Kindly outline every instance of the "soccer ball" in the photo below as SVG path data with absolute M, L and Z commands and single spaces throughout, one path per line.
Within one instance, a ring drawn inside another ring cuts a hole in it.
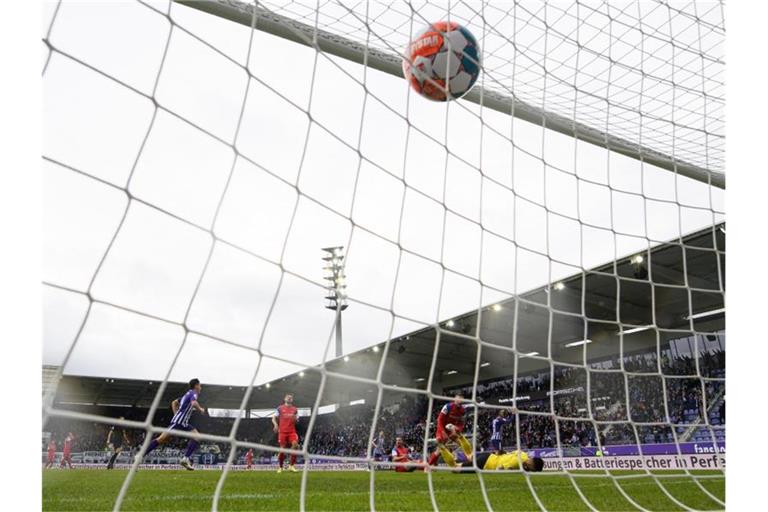
M 404 75 L 411 85 L 420 95 L 435 101 L 446 101 L 460 98 L 472 88 L 480 73 L 480 53 L 477 41 L 470 31 L 454 22 L 438 22 L 430 25 L 424 29 L 412 40 L 407 49 L 403 64 Z
M 453 433 L 455 429 L 454 425 L 449 423 L 450 424 L 446 424 L 445 428 L 447 432 L 452 433 Z

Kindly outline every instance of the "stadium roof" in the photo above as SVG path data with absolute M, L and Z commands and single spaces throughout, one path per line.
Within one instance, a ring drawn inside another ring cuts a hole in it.
M 630 255 L 499 303 L 465 313 L 441 324 L 439 340 L 435 328 L 425 328 L 392 340 L 387 351 L 385 342 L 325 363 L 328 374 L 319 404 L 343 404 L 362 399 L 376 399 L 376 384 L 341 378 L 346 375 L 376 380 L 382 358 L 387 353 L 381 376 L 382 383 L 400 388 L 425 389 L 434 359 L 432 392 L 473 382 L 478 361 L 478 381 L 485 381 L 513 374 L 517 357 L 517 374 L 522 375 L 550 367 L 548 353 L 553 363 L 576 364 L 607 359 L 621 352 L 628 354 L 656 346 L 657 340 L 663 341 L 689 336 L 692 329 L 699 333 L 716 332 L 724 328 L 725 250 L 725 224 L 719 224 L 676 240 L 659 245 L 644 253 Z M 59 383 L 55 400 L 55 406 L 96 405 L 148 407 L 156 395 L 159 383 L 155 381 L 65 375 Z M 246 409 L 268 409 L 279 403 L 286 392 L 294 392 L 300 406 L 313 406 L 321 381 L 321 375 L 317 368 L 308 368 L 256 388 L 251 394 Z M 240 408 L 246 387 L 205 384 L 202 400 L 208 407 L 234 409 Z M 186 383 L 170 382 L 160 403 L 169 403 L 186 389 Z M 44 367 L 44 385 L 50 385 L 52 368 Z M 626 331 L 621 348 L 620 325 Z M 397 395 L 399 391 L 387 389 L 384 395 Z M 654 323 L 659 329 L 641 329 Z M 476 339 L 477 333 L 484 343 L 479 347 Z

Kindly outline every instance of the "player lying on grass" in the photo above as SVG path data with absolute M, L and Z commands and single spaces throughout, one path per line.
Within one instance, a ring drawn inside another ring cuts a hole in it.
M 107 464 L 107 469 L 113 469 L 117 458 L 122 451 L 124 445 L 128 446 L 128 438 L 125 428 L 112 426 L 108 434 L 107 443 L 108 448 L 113 452 Z M 118 419 L 122 420 L 125 418 L 121 417 Z
M 397 472 L 411 472 L 417 469 L 422 469 L 426 466 L 422 463 L 410 465 L 406 465 L 406 463 L 413 462 L 410 449 L 405 444 L 402 437 L 397 437 L 396 441 L 391 453 L 392 462 L 396 463 L 394 470 Z
M 194 410 L 204 414 L 205 410 L 198 402 L 198 398 L 202 388 L 199 380 L 195 378 L 189 381 L 189 389 L 180 399 L 176 399 L 172 402 L 171 407 L 174 414 L 167 430 L 151 441 L 144 455 L 145 456 L 161 445 L 166 443 L 171 439 L 173 430 L 181 430 L 198 434 L 198 432 L 190 423 L 190 419 Z M 195 439 L 189 439 L 184 456 L 179 462 L 181 466 L 188 470 L 193 470 L 190 458 L 200 443 Z M 140 454 L 135 456 L 139 458 Z
M 453 402 L 445 404 L 438 415 L 436 432 L 437 450 L 433 452 L 428 460 L 429 466 L 436 465 L 441 454 L 445 457 L 446 454 L 450 455 L 451 451 L 446 447 L 446 443 L 450 440 L 459 444 L 467 457 L 471 457 L 472 452 L 472 448 L 471 444 L 463 434 L 466 409 L 462 403 L 463 397 L 461 394 L 455 394 Z
M 510 452 L 493 452 L 489 451 L 479 452 L 473 456 L 468 457 L 466 461 L 460 463 L 456 461 L 453 453 L 443 454 L 443 460 L 450 466 L 458 469 L 462 472 L 472 472 L 475 468 L 475 462 L 477 468 L 485 470 L 519 470 L 521 463 L 523 470 L 531 472 L 538 472 L 543 471 L 544 463 L 540 457 L 529 457 L 527 453 L 520 450 Z
M 293 394 L 288 393 L 284 398 L 284 403 L 278 406 L 275 414 L 272 418 L 273 428 L 274 432 L 278 434 L 278 445 L 283 449 L 289 447 L 295 450 L 298 449 L 298 434 L 296 430 L 296 425 L 298 418 L 298 410 L 293 403 Z M 278 473 L 282 473 L 285 457 L 285 453 L 281 450 L 278 456 Z M 288 469 L 293 472 L 297 471 L 295 467 L 296 458 L 296 454 L 290 454 L 290 464 Z

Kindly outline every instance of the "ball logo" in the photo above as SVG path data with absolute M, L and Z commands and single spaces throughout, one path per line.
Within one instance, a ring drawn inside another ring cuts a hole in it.
M 442 37 L 438 34 L 432 34 L 423 36 L 412 43 L 410 46 L 409 55 L 423 55 L 433 53 L 442 45 Z

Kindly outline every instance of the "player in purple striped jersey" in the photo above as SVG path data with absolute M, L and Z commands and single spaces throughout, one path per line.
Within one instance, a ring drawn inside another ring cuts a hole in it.
M 497 417 L 492 420 L 492 432 L 490 442 L 493 449 L 498 454 L 503 453 L 502 446 L 503 431 L 505 426 L 512 422 L 512 417 L 509 416 L 509 411 L 505 409 L 501 409 L 498 413 Z M 510 409 L 513 413 L 518 412 L 516 408 Z
M 168 442 L 172 436 L 172 430 L 181 430 L 190 432 L 197 434 L 198 432 L 189 422 L 194 410 L 204 414 L 205 410 L 197 401 L 202 388 L 199 380 L 195 378 L 190 381 L 188 391 L 180 398 L 173 401 L 171 407 L 174 413 L 169 426 L 167 430 L 151 441 L 145 453 L 145 456 L 159 446 Z M 193 470 L 190 458 L 198 446 L 197 440 L 193 439 L 189 439 L 184 457 L 181 458 L 180 465 L 188 470 Z

